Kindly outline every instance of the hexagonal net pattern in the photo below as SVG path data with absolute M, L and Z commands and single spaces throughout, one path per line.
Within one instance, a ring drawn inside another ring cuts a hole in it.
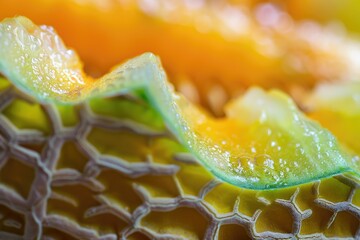
M 359 183 L 348 176 L 342 175 L 290 188 L 267 191 L 257 191 L 238 188 L 216 179 L 200 165 L 177 141 L 167 129 L 157 112 L 145 102 L 133 96 L 125 95 L 102 99 L 95 99 L 77 106 L 44 105 L 18 91 L 6 79 L 0 80 L 0 239 L 229 239 L 282 239 L 305 238 L 317 239 L 328 238 L 360 238 L 360 196 Z

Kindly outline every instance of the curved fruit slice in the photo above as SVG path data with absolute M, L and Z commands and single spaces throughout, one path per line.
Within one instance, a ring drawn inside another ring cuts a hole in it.
M 359 63 L 353 59 L 354 53 L 360 51 L 359 44 L 341 32 L 334 30 L 331 26 L 323 27 L 313 22 L 296 23 L 290 16 L 273 5 L 267 4 L 258 6 L 255 11 L 245 6 L 236 6 L 223 1 L 198 1 L 192 4 L 187 1 L 119 1 L 31 0 L 14 0 L 10 1 L 0 1 L 0 19 L 20 14 L 28 17 L 39 23 L 54 26 L 68 45 L 76 49 L 91 74 L 99 76 L 117 63 L 146 52 L 153 52 L 161 58 L 165 68 L 176 88 L 209 108 L 215 113 L 221 115 L 223 103 L 230 97 L 235 97 L 245 88 L 255 84 L 267 88 L 280 88 L 291 91 L 297 84 L 304 88 L 312 87 L 317 82 L 327 80 L 346 80 L 350 77 L 359 75 Z M 218 95 L 217 101 L 212 100 L 214 95 Z
M 145 54 L 117 67 L 111 72 L 95 81 L 86 77 L 81 70 L 76 55 L 65 48 L 55 33 L 45 28 L 38 28 L 28 19 L 21 17 L 5 20 L 0 26 L 0 70 L 19 87 L 44 101 L 53 101 L 70 104 L 94 97 L 108 96 L 126 92 L 139 92 L 159 110 L 168 126 L 182 143 L 211 171 L 220 178 L 237 186 L 255 189 L 263 189 L 283 187 L 298 184 L 348 171 L 359 173 L 359 166 L 354 164 L 349 156 L 340 149 L 334 137 L 327 131 L 308 119 L 299 111 L 291 100 L 281 93 L 274 91 L 266 93 L 259 89 L 252 89 L 243 98 L 233 102 L 227 109 L 228 118 L 216 120 L 202 112 L 180 95 L 176 94 L 169 83 L 158 59 L 152 54 Z
M 325 127 L 331 131 L 336 137 L 350 149 L 355 153 L 354 161 L 360 161 L 360 141 L 358 140 L 360 133 L 360 83 L 356 82 L 351 82 L 353 83 L 331 84 L 321 85 L 316 88 L 309 98 L 307 104 L 307 108 L 310 110 L 308 116 L 318 121 Z

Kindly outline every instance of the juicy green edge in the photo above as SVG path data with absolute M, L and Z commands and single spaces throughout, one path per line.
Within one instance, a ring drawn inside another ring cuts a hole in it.
M 159 59 L 154 55 L 150 53 L 145 54 L 129 61 L 114 71 L 98 80 L 98 84 L 93 89 L 92 93 L 82 94 L 80 98 L 75 101 L 67 101 L 65 95 L 63 99 L 38 99 L 43 102 L 53 102 L 59 104 L 75 104 L 93 98 L 105 97 L 117 95 L 121 93 L 133 93 L 139 89 L 143 89 L 148 97 L 149 102 L 159 111 L 165 122 L 170 129 L 184 146 L 199 159 L 206 168 L 216 176 L 224 181 L 240 187 L 261 190 L 282 188 L 306 183 L 346 172 L 353 172 L 357 175 L 359 174 L 349 166 L 339 166 L 331 172 L 325 172 L 322 174 L 318 174 L 312 178 L 289 179 L 289 183 L 279 186 L 269 183 L 263 183 L 255 184 L 251 182 L 247 184 L 237 180 L 232 176 L 222 171 L 211 164 L 206 155 L 200 153 L 195 134 L 193 137 L 186 136 L 185 132 L 189 132 L 191 128 L 185 119 L 177 116 L 183 116 L 179 107 L 176 103 L 177 96 L 167 82 L 165 73 L 162 68 Z M 36 91 L 20 84 L 18 80 L 14 80 L 14 76 L 11 72 L 0 69 L 14 84 L 20 88 L 25 88 L 26 93 L 36 97 Z M 123 79 L 106 85 L 107 79 Z M 133 71 L 127 72 L 122 69 L 130 69 Z
M 40 96 L 34 87 L 24 84 L 25 77 L 16 72 L 11 71 L 11 66 L 6 66 L 6 58 L 0 58 L 0 72 L 4 74 L 11 82 L 21 90 L 43 102 L 50 102 L 60 104 L 75 104 L 92 98 L 113 96 L 123 93 L 131 93 L 141 89 L 145 92 L 151 105 L 152 105 L 159 111 L 168 127 L 178 139 L 196 158 L 200 160 L 205 167 L 216 176 L 224 181 L 237 186 L 245 188 L 262 190 L 267 189 L 274 189 L 287 187 L 305 183 L 317 180 L 346 172 L 350 172 L 356 176 L 360 176 L 359 172 L 348 165 L 341 165 L 331 171 L 316 175 L 310 178 L 290 179 L 287 184 L 279 186 L 275 184 L 259 182 L 255 183 L 250 181 L 244 182 L 237 179 L 221 169 L 211 163 L 211 157 L 215 156 L 220 160 L 222 156 L 200 146 L 202 143 L 195 133 L 191 132 L 191 128 L 188 123 L 183 117 L 182 111 L 177 103 L 179 97 L 168 82 L 166 75 L 162 67 L 159 59 L 151 53 L 146 53 L 138 57 L 130 60 L 113 71 L 97 80 L 89 91 L 83 91 L 77 99 L 70 99 L 65 95 L 55 98 L 50 97 L 45 98 Z

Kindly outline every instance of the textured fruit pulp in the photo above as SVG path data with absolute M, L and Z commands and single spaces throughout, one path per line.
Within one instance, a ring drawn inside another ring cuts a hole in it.
M 260 28 L 251 15 L 244 15 L 249 28 L 242 34 L 238 35 L 231 32 L 222 34 L 219 29 L 228 29 L 227 25 L 219 20 L 209 24 L 215 29 L 202 32 L 201 27 L 201 21 L 208 19 L 215 19 L 213 11 L 205 3 L 204 10 L 191 12 L 186 8 L 181 8 L 171 14 L 182 20 L 166 19 L 156 16 L 162 14 L 157 12 L 150 13 L 139 3 L 118 3 L 105 1 L 103 5 L 89 2 L 76 3 L 70 0 L 62 1 L 53 0 L 49 1 L 38 0 L 32 1 L 18 1 L 0 1 L 0 18 L 9 17 L 20 14 L 30 18 L 38 24 L 46 24 L 55 27 L 67 45 L 75 49 L 84 61 L 87 72 L 95 76 L 101 75 L 109 70 L 113 65 L 148 51 L 160 56 L 171 81 L 175 83 L 177 88 L 189 96 L 194 101 L 198 101 L 211 110 L 216 114 L 222 115 L 222 106 L 229 98 L 237 95 L 242 92 L 243 88 L 256 84 L 265 87 L 276 87 L 288 90 L 299 84 L 303 88 L 312 87 L 315 82 L 325 79 L 339 79 L 347 70 L 347 60 L 342 59 L 338 52 L 333 51 L 337 46 L 322 50 L 297 37 L 297 33 L 292 31 L 283 33 Z M 226 16 L 238 11 L 242 11 L 242 8 L 227 8 L 220 4 L 225 10 L 220 13 Z M 303 66 L 303 70 L 296 70 L 293 65 L 298 60 Z M 265 53 L 273 48 L 278 49 L 280 55 Z M 327 66 L 325 71 L 321 70 L 322 66 Z M 195 85 L 195 95 L 193 89 L 190 85 Z M 211 98 L 216 98 L 215 104 Z M 202 18 L 195 18 L 198 14 Z M 240 18 L 236 14 L 234 18 Z
M 152 154 L 153 160 L 152 167 L 160 166 L 175 166 L 179 169 L 170 175 L 152 174 L 130 178 L 116 170 L 104 171 L 94 178 L 106 186 L 104 192 L 90 191 L 86 186 L 69 181 L 69 184 L 51 185 L 51 193 L 66 196 L 67 201 L 50 197 L 47 202 L 46 215 L 59 216 L 72 220 L 85 229 L 95 230 L 100 235 L 106 233 L 116 233 L 124 229 L 126 223 L 110 214 L 102 214 L 88 218 L 83 217 L 89 207 L 98 206 L 100 203 L 93 201 L 100 196 L 111 202 L 113 206 L 131 213 L 144 202 L 134 190 L 134 183 L 152 193 L 152 201 L 158 199 L 184 199 L 195 198 L 207 207 L 205 213 L 213 216 L 234 215 L 233 224 L 220 225 L 218 239 L 249 239 L 249 233 L 255 229 L 258 233 L 265 232 L 288 233 L 293 231 L 294 217 L 290 214 L 292 210 L 279 204 L 280 199 L 289 200 L 296 190 L 300 190 L 293 203 L 302 212 L 311 209 L 312 214 L 300 222 L 300 235 L 316 234 L 320 237 L 354 237 L 358 228 L 358 219 L 348 212 L 340 211 L 331 225 L 327 226 L 333 215 L 332 211 L 321 207 L 315 202 L 321 199 L 335 203 L 346 202 L 352 187 L 340 178 L 323 179 L 319 182 L 303 184 L 299 187 L 293 187 L 268 191 L 259 191 L 243 189 L 224 183 L 215 187 L 202 198 L 198 198 L 202 188 L 215 178 L 200 165 L 174 160 L 174 154 L 186 151 L 172 139 L 162 136 L 145 136 L 138 133 L 124 134 L 122 128 L 109 130 L 105 126 L 92 126 L 86 140 L 103 154 L 113 156 L 119 156 L 130 165 L 146 162 L 146 156 Z M 172 210 L 153 211 L 137 223 L 149 230 L 162 234 L 172 234 L 189 239 L 203 239 L 210 220 L 193 208 L 186 208 L 175 205 Z M 99 117 L 111 117 L 120 121 L 128 120 L 153 128 L 152 122 L 161 122 L 160 116 L 148 105 L 133 99 L 116 97 L 104 99 L 94 99 L 88 103 L 90 108 Z M 12 114 L 18 112 L 18 103 L 9 104 L 1 114 L 20 130 L 30 129 L 46 134 L 52 127 L 44 106 L 34 102 L 26 105 L 33 108 L 23 108 L 22 112 L 30 114 Z M 52 176 L 66 169 L 83 173 L 89 161 L 88 156 L 79 151 L 76 144 L 69 141 L 60 151 L 61 155 L 52 171 Z M 27 176 L 26 182 L 31 182 L 30 176 L 34 170 L 14 161 L 10 161 L 0 169 L 1 185 L 9 186 L 21 193 L 29 191 L 29 186 L 25 184 L 23 176 Z M 81 106 L 67 106 L 67 111 L 61 110 L 62 124 L 71 127 L 80 124 Z M 52 228 L 44 226 L 43 237 L 52 237 L 56 239 L 75 239 L 69 233 L 66 227 Z M 257 219 L 253 229 L 237 224 L 234 213 L 234 205 L 239 200 L 236 212 L 244 217 L 252 217 L 258 209 L 262 211 Z M 16 220 L 26 227 L 26 216 L 0 204 L 0 212 L 4 218 Z M 24 235 L 24 227 L 16 228 L 0 223 L 0 230 L 20 235 Z M 118 111 L 129 106 L 133 109 L 146 109 L 146 114 L 133 114 L 128 111 Z M 11 85 L 7 80 L 0 78 L 0 90 L 4 91 Z M 42 152 L 42 146 L 35 144 L 24 146 L 36 152 Z M 358 189 L 351 202 L 357 207 L 360 203 L 360 195 Z M 34 116 L 30 123 L 23 119 L 25 115 Z M 119 136 L 128 143 L 125 150 Z M 17 99 L 18 102 L 24 103 L 24 99 Z M 159 125 L 156 129 L 160 130 L 165 129 Z M 74 119 L 71 124 L 67 119 Z M 13 167 L 18 174 L 13 174 Z

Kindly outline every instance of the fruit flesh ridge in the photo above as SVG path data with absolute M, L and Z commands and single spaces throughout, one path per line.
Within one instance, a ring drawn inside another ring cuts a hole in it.
M 20 18 L 5 20 L 2 24 L 0 32 L 2 49 L 1 71 L 20 88 L 44 101 L 53 101 L 61 103 L 75 103 L 83 101 L 88 98 L 110 96 L 139 90 L 143 91 L 147 99 L 158 109 L 168 126 L 181 142 L 211 171 L 221 179 L 238 186 L 255 189 L 266 189 L 290 186 L 349 171 L 358 174 L 358 163 L 354 163 L 349 155 L 341 149 L 335 138 L 328 132 L 302 115 L 293 102 L 283 94 L 275 91 L 266 93 L 259 89 L 252 89 L 241 99 L 235 101 L 228 108 L 228 120 L 218 121 L 204 114 L 180 95 L 176 94 L 169 83 L 158 59 L 153 54 L 146 54 L 125 63 L 99 79 L 87 78 L 80 68 L 81 64 L 75 53 L 67 50 L 56 34 L 45 27 L 38 28 L 26 18 Z M 224 130 L 229 129 L 229 123 L 238 131 L 232 134 L 224 134 Z M 269 131 L 278 134 L 270 137 Z M 251 151 L 243 146 L 250 145 Z M 262 139 L 268 133 L 269 139 Z M 31 48 L 35 48 L 35 52 L 29 52 Z M 296 158 L 294 163 L 290 157 Z M 260 137 L 256 141 L 253 137 Z M 255 104 L 251 106 L 253 99 Z M 316 149 L 312 150 L 314 144 Z

